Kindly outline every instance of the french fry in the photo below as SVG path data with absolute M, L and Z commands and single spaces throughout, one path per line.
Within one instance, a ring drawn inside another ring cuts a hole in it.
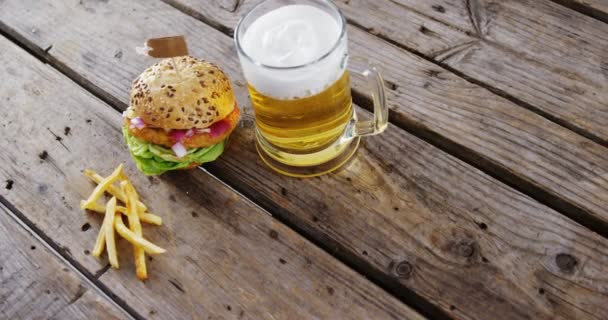
M 122 190 L 113 185 L 109 185 L 106 191 L 119 200 L 124 203 L 126 203 L 126 197 Z M 94 182 L 99 184 L 104 178 L 91 169 L 85 169 L 84 174 Z M 147 212 L 147 207 L 140 201 L 137 202 L 138 210 L 140 211 Z M 127 180 L 125 175 L 121 173 L 120 178 L 122 180 Z
M 142 247 L 146 253 L 155 255 L 156 254 L 163 254 L 166 250 L 154 244 L 140 236 L 136 234 L 125 226 L 123 221 L 122 216 L 117 214 L 115 218 L 114 226 L 116 230 L 122 237 L 135 246 L 136 245 Z
M 138 200 L 138 196 L 130 181 L 126 180 L 120 183 L 121 188 L 127 199 L 127 213 L 130 229 L 137 235 L 142 237 L 142 230 L 137 211 L 136 204 Z M 144 248 L 138 245 L 133 245 L 134 251 L 134 258 L 136 269 L 136 275 L 141 280 L 147 280 L 147 273 Z
M 105 218 L 100 228 L 100 230 L 98 234 L 94 248 L 91 254 L 96 257 L 100 257 L 104 249 L 105 245 L 105 235 L 106 223 Z
M 82 201 L 80 205 L 82 209 L 87 209 L 91 204 L 96 203 L 101 196 L 108 187 L 121 176 L 123 168 L 123 164 L 120 164 L 114 171 L 111 175 L 106 178 L 102 179 L 87 200 Z
M 150 224 L 158 225 L 158 226 L 162 225 L 162 217 L 158 216 L 151 213 L 143 212 L 138 210 L 138 214 L 141 221 Z M 99 213 L 105 213 L 105 207 L 98 203 L 93 203 L 86 209 Z M 116 211 L 121 213 L 127 216 L 127 208 L 123 206 L 116 206 Z
M 159 216 L 149 213 L 145 213 L 139 212 L 140 218 L 140 220 L 149 224 L 160 226 L 162 225 L 162 218 Z
M 136 190 L 123 171 L 123 164 L 120 164 L 111 175 L 105 178 L 90 169 L 84 170 L 84 175 L 98 184 L 88 199 L 81 201 L 81 208 L 104 214 L 104 218 L 92 254 L 99 257 L 107 247 L 109 263 L 113 267 L 119 269 L 118 254 L 115 241 L 114 231 L 118 232 L 122 237 L 132 244 L 134 251 L 134 257 L 137 277 L 141 280 L 146 280 L 148 276 L 146 267 L 145 254 L 163 254 L 166 250 L 154 244 L 143 237 L 141 222 L 158 225 L 162 225 L 162 218 L 146 211 L 147 207 L 140 200 Z M 113 196 L 104 207 L 97 202 L 105 191 Z M 123 221 L 122 215 L 127 216 L 129 223 L 129 228 L 126 227 Z M 113 183 L 120 179 L 120 188 L 116 187 Z M 117 206 L 117 200 L 122 201 L 126 206 Z
M 141 212 L 138 207 L 138 214 L 140 221 L 145 222 L 151 224 L 158 225 L 158 226 L 162 225 L 162 219 L 161 217 L 154 214 L 142 211 Z M 121 206 L 117 206 L 117 211 L 126 215 L 128 215 L 127 210 L 128 212 L 127 208 Z
M 108 256 L 109 261 L 111 266 L 117 269 L 119 268 L 117 253 L 115 242 L 114 231 L 114 222 L 116 206 L 116 198 L 112 197 L 108 202 L 106 206 L 106 210 L 103 224 L 105 225 L 105 239 Z

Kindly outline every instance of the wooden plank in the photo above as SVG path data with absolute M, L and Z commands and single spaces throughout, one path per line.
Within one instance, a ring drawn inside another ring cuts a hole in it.
M 400 302 L 295 233 L 209 175 L 199 170 L 191 173 L 179 172 L 159 178 L 149 178 L 137 173 L 122 142 L 120 114 L 54 70 L 2 38 L 0 42 L 0 73 L 11 75 L 11 84 L 0 88 L 3 133 L 0 174 L 3 180 L 12 180 L 11 185 L 1 188 L 0 194 L 80 267 L 98 280 L 135 311 L 139 317 L 165 319 L 208 318 L 290 318 L 421 319 L 419 315 Z M 119 239 L 121 270 L 108 269 L 106 260 L 99 260 L 89 255 L 102 219 L 99 214 L 82 212 L 78 207 L 79 201 L 92 191 L 93 186 L 81 172 L 84 168 L 91 167 L 107 175 L 119 162 L 127 162 L 126 169 L 144 200 L 155 213 L 162 215 L 165 224 L 161 227 L 146 226 L 144 233 L 147 238 L 167 249 L 168 253 L 148 259 L 150 280 L 143 283 L 136 279 L 128 243 Z
M 604 145 L 608 145 L 608 107 L 605 102 L 608 98 L 608 64 L 605 54 L 608 37 L 608 25 L 576 13 L 548 0 L 504 1 L 476 0 L 465 1 L 441 0 L 432 1 L 406 0 L 392 1 L 339 0 L 335 3 L 340 7 L 350 22 L 363 28 L 373 34 L 393 41 L 455 70 L 501 94 L 506 95 L 541 114 Z M 226 1 L 164 0 L 228 32 L 232 30 L 240 17 L 255 5 L 256 1 Z M 608 2 L 604 0 L 557 0 L 584 2 L 586 6 L 597 8 L 600 15 L 605 14 Z
M 546 119 L 461 78 L 457 75 L 387 43 L 353 26 L 349 31 L 349 44 L 353 55 L 366 57 L 379 62 L 391 88 L 387 96 L 392 109 L 391 121 L 427 139 L 498 178 L 549 204 L 593 229 L 608 236 L 608 152 L 605 148 Z M 398 32 L 389 21 L 409 25 L 399 29 L 399 40 L 411 41 L 414 46 L 419 40 L 422 46 L 416 49 L 427 51 L 433 48 L 445 56 L 457 56 L 469 51 L 472 39 L 464 33 L 422 16 L 413 10 L 406 10 L 397 5 L 383 5 L 379 2 L 352 0 L 344 9 L 347 15 L 354 17 L 358 11 L 354 8 L 366 8 L 368 13 L 356 15 L 366 17 L 363 26 L 378 34 L 385 34 L 391 30 Z M 171 0 L 172 4 L 202 19 L 215 16 L 215 23 L 229 29 L 254 3 L 242 1 L 233 13 L 217 4 L 188 0 Z M 495 46 L 481 41 L 471 52 L 481 52 L 478 61 L 503 54 Z M 432 10 L 448 15 L 458 12 L 454 7 L 445 4 Z M 430 36 L 409 24 L 421 24 L 429 30 L 437 30 L 441 36 Z M 353 86 L 360 92 L 365 89 L 365 85 L 356 79 Z M 513 81 L 505 69 L 504 84 Z M 451 45 L 457 50 L 451 50 L 448 39 L 459 45 Z M 510 60 L 508 65 L 518 65 L 517 60 Z
M 608 104 L 608 70 L 605 53 L 608 42 L 608 25 L 546 0 L 517 0 L 499 1 L 479 0 L 461 1 L 439 0 L 430 2 L 414 0 L 384 1 L 368 1 L 355 0 L 337 2 L 340 7 L 350 19 L 367 28 L 378 30 L 380 35 L 419 52 L 503 93 L 509 95 L 559 123 L 608 146 Z M 443 48 L 427 49 L 425 43 L 429 38 L 446 37 L 455 29 L 469 35 L 468 45 L 454 47 L 445 52 Z M 395 17 L 407 14 L 426 18 L 424 23 L 417 23 L 412 19 L 385 19 L 388 13 Z M 419 37 L 413 37 L 402 30 L 420 30 Z M 436 24 L 440 22 L 446 24 L 439 28 L 427 26 L 426 22 Z
M 551 0 L 557 3 L 559 3 L 572 9 L 593 17 L 608 23 L 608 0 Z
M 225 36 L 161 3 L 133 1 L 126 4 L 94 3 L 95 14 L 72 4 L 50 6 L 37 2 L 47 17 L 39 20 L 37 14 L 19 15 L 25 24 L 50 31 L 40 38 L 32 37 L 23 29 L 15 36 L 26 37 L 34 49 L 54 44 L 47 58 L 70 74 L 76 72 L 97 88 L 108 88 L 98 93 L 127 101 L 126 91 L 132 78 L 149 63 L 133 53 L 131 44 L 153 35 L 163 35 L 168 31 L 187 34 L 193 54 L 215 61 L 225 69 L 236 84 L 237 95 L 244 109 L 242 127 L 233 135 L 230 150 L 207 168 L 293 225 L 335 254 L 363 270 L 405 299 L 411 300 L 418 294 L 458 320 L 487 318 L 490 311 L 496 319 L 532 318 L 539 319 L 605 317 L 606 283 L 606 240 L 551 210 L 508 188 L 467 165 L 391 125 L 384 136 L 367 139 L 357 157 L 346 167 L 335 174 L 313 179 L 293 179 L 273 174 L 258 160 L 253 144 L 251 112 L 230 39 Z M 101 34 L 121 34 L 119 39 L 101 38 Z M 64 16 L 75 17 L 72 23 L 58 22 Z M 196 193 L 186 187 L 200 184 L 179 184 L 191 195 Z M 463 81 L 452 77 L 448 83 L 456 86 Z M 469 83 L 467 93 L 480 93 Z M 121 60 L 113 58 L 117 50 L 121 50 Z M 12 12 L 24 12 L 16 4 Z M 85 63 L 78 57 L 89 56 Z
M 5 319 L 123 319 L 128 317 L 80 277 L 33 236 L 11 218 L 5 208 L 0 206 L 0 318 Z
M 207 23 L 227 34 L 232 35 L 237 24 L 240 18 L 256 5 L 260 1 L 241 1 L 237 0 L 219 1 L 173 0 L 162 0 L 194 17 Z M 442 33 L 442 37 L 427 37 L 424 42 L 419 43 L 420 51 L 447 50 L 450 48 L 456 47 L 472 40 L 469 36 L 457 30 L 446 28 L 442 23 L 430 21 L 430 23 L 427 18 L 408 11 L 404 12 L 401 11 L 396 14 L 388 12 L 381 12 L 381 16 L 388 21 L 394 21 L 403 20 L 415 25 L 420 25 L 424 24 L 431 29 L 441 29 Z M 404 38 L 414 41 L 420 34 L 419 29 L 403 29 Z M 382 34 L 383 30 L 370 27 L 366 30 L 374 34 Z M 361 51 L 362 57 L 367 57 L 369 52 Z M 359 54 L 355 47 L 350 46 L 351 50 Z M 375 6 L 374 1 L 369 1 L 368 5 Z M 375 14 L 374 9 L 367 14 Z M 365 37 L 366 40 L 374 37 Z

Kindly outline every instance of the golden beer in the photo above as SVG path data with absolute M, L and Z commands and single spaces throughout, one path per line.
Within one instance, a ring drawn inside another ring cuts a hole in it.
M 250 94 L 255 113 L 256 125 L 262 136 L 270 143 L 286 152 L 300 154 L 314 152 L 325 148 L 341 136 L 353 113 L 349 79 L 349 75 L 346 70 L 340 78 L 320 93 L 305 97 L 295 97 L 291 99 L 279 99 L 267 96 L 256 90 L 252 85 L 248 84 Z M 298 165 L 296 162 L 290 165 Z
M 362 136 L 379 134 L 387 127 L 388 114 L 382 77 L 373 64 L 357 58 L 349 59 L 347 42 L 346 21 L 332 1 L 304 0 L 264 0 L 250 10 L 241 20 L 235 30 L 235 43 L 254 109 L 255 121 L 255 143 L 260 159 L 271 168 L 282 174 L 299 177 L 310 177 L 330 172 L 342 166 L 355 154 Z M 364 76 L 369 86 L 374 108 L 374 118 L 370 120 L 358 120 L 352 104 L 349 78 L 351 74 Z

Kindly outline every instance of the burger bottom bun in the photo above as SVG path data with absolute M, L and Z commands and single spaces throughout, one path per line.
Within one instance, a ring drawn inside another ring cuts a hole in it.
M 228 137 L 237 126 L 240 114 L 240 111 L 235 102 L 233 111 L 225 118 L 219 121 L 226 121 L 228 125 L 228 129 L 221 135 L 217 136 L 212 136 L 211 134 L 207 133 L 196 134 L 183 140 L 182 143 L 186 148 L 198 148 L 207 147 L 219 143 Z M 169 137 L 169 133 L 163 129 L 159 128 L 147 127 L 140 129 L 129 125 L 129 119 L 125 118 L 125 125 L 129 127 L 129 132 L 136 138 L 152 143 L 170 148 L 175 142 Z

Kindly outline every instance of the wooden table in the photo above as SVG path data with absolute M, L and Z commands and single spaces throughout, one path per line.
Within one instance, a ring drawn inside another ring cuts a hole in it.
M 294 179 L 275 174 L 261 163 L 254 149 L 252 112 L 231 35 L 236 22 L 256 1 L 144 0 L 5 0 L 0 2 L 0 126 L 0 180 L 0 315 L 1 319 L 82 318 L 221 319 L 608 319 L 608 22 L 608 0 L 425 0 L 336 1 L 348 19 L 351 54 L 366 57 L 381 65 L 388 89 L 392 123 L 383 135 L 365 139 L 356 157 L 340 171 L 313 179 Z M 126 108 L 131 80 L 155 60 L 137 55 L 134 49 L 149 37 L 186 34 L 192 54 L 215 62 L 231 76 L 244 115 L 228 150 L 218 161 L 204 165 L 202 169 L 148 178 L 137 172 L 122 141 L 120 112 Z M 106 175 L 121 161 L 151 210 L 164 218 L 164 227 L 146 227 L 145 236 L 169 251 L 149 260 L 150 279 L 144 283 L 135 278 L 128 242 L 120 239 L 121 270 L 89 255 L 102 219 L 98 214 L 81 212 L 77 204 L 94 189 L 81 172 L 88 166 Z M 365 85 L 354 80 L 353 91 L 358 113 L 369 113 L 370 101 L 363 93 Z

